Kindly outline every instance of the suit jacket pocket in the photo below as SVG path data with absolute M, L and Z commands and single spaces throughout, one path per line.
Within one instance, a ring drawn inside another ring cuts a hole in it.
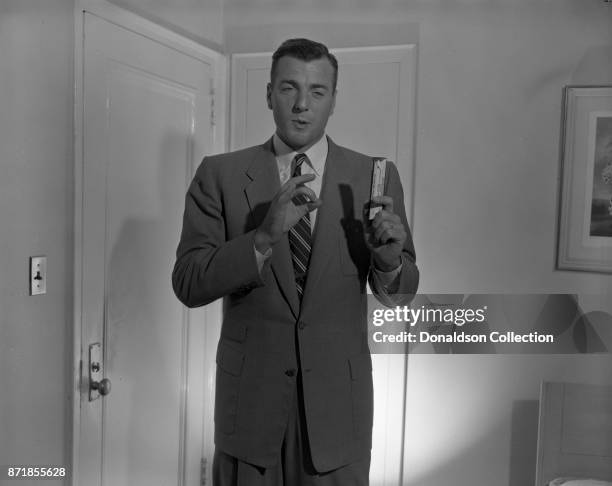
M 349 359 L 350 374 L 354 433 L 357 438 L 371 433 L 373 422 L 373 395 L 372 372 L 371 356 L 368 354 L 360 354 Z
M 240 381 L 244 360 L 244 354 L 240 351 L 230 346 L 225 341 L 221 340 L 218 347 L 216 359 L 217 367 L 214 418 L 218 429 L 226 434 L 233 434 L 235 427 Z

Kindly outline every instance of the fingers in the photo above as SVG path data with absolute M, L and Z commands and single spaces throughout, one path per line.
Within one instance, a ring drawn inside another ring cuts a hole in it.
M 287 203 L 291 200 L 294 200 L 296 196 L 301 195 L 305 196 L 311 203 L 317 201 L 317 197 L 314 191 L 303 184 L 305 183 L 314 180 L 315 176 L 314 174 L 306 174 L 291 178 L 281 187 L 279 194 L 279 202 L 283 203 Z
M 372 199 L 372 202 L 383 205 L 383 209 L 379 211 L 371 222 L 369 231 L 372 239 L 379 244 L 385 244 L 393 241 L 402 242 L 406 239 L 407 235 L 405 228 L 399 216 L 393 212 L 393 199 L 387 196 L 380 196 Z
M 292 200 L 293 199 L 297 198 L 295 197 L 301 195 L 306 197 L 308 201 L 306 202 L 311 202 L 311 203 L 317 200 L 317 197 L 314 191 L 306 186 L 298 186 L 293 192 Z
M 396 225 L 392 224 L 388 222 L 386 222 L 374 230 L 373 235 L 374 239 L 383 245 L 389 242 L 394 241 L 404 241 L 406 237 L 406 233 L 402 224 Z
M 296 189 L 295 193 L 296 195 L 292 200 L 295 206 L 295 209 L 300 213 L 300 217 L 307 213 L 312 211 L 320 207 L 323 203 L 321 199 L 317 199 L 313 191 L 305 187 L 301 187 Z
M 389 196 L 376 196 L 371 199 L 371 203 L 372 202 L 376 204 L 380 204 L 383 206 L 383 210 L 393 213 L 393 199 Z
M 322 206 L 323 202 L 321 199 L 317 199 L 317 200 L 310 202 L 307 203 L 306 206 L 307 207 L 309 212 Z
M 371 222 L 371 226 L 374 231 L 381 229 L 389 229 L 393 227 L 397 227 L 401 226 L 403 229 L 403 225 L 400 218 L 397 214 L 391 212 L 385 209 L 384 209 L 377 213 Z
M 314 180 L 316 176 L 313 174 L 306 174 L 294 177 L 289 179 L 283 184 L 281 188 L 281 192 L 291 192 L 295 191 L 296 187 L 302 186 L 307 182 Z
M 289 179 L 286 183 L 295 183 L 295 185 L 299 185 L 313 180 L 317 177 L 316 176 L 315 174 L 303 174 L 305 175 L 296 176 Z
M 382 205 L 382 208 L 370 222 L 371 227 L 373 230 L 384 229 L 389 229 L 392 227 L 399 226 L 404 227 L 399 216 L 393 212 L 393 199 L 388 196 L 376 196 L 371 199 L 371 203 Z M 366 212 L 368 207 L 367 203 L 364 207 Z

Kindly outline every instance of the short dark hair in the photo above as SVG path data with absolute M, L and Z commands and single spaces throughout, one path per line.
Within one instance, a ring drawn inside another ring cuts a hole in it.
M 295 58 L 307 62 L 324 58 L 327 58 L 334 70 L 333 89 L 336 89 L 338 74 L 338 63 L 336 58 L 328 49 L 324 44 L 304 38 L 295 38 L 284 41 L 273 54 L 272 59 L 272 63 L 270 75 L 272 84 L 274 82 L 275 72 L 279 59 L 286 56 Z

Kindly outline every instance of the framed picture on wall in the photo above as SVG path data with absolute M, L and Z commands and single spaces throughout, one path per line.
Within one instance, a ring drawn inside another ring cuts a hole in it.
M 559 214 L 557 269 L 612 273 L 612 86 L 567 86 L 564 90 L 564 104 L 562 128 L 561 157 L 561 176 Z

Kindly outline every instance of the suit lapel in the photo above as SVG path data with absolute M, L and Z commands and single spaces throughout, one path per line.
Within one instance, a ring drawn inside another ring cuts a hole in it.
M 275 195 L 280 188 L 280 181 L 275 157 L 272 148 L 272 138 L 263 145 L 263 149 L 247 169 L 246 173 L 250 180 L 245 189 L 245 194 L 251 211 L 251 215 L 256 224 L 260 224 L 266 214 L 271 196 Z M 291 308 L 294 316 L 298 316 L 300 306 L 296 288 L 290 251 L 287 237 L 283 237 L 274 247 L 271 258 L 271 268 L 283 295 Z
M 342 191 L 353 186 L 353 181 L 357 176 L 352 168 L 350 163 L 345 157 L 339 147 L 328 137 L 329 148 L 324 171 L 323 182 L 320 197 L 324 203 L 318 210 L 306 285 L 302 301 L 302 314 L 309 308 L 317 303 L 317 289 L 326 288 L 320 281 L 331 257 L 337 258 L 339 254 L 339 238 L 341 234 L 342 218 L 354 216 L 345 214 L 349 208 L 343 206 L 343 196 Z

